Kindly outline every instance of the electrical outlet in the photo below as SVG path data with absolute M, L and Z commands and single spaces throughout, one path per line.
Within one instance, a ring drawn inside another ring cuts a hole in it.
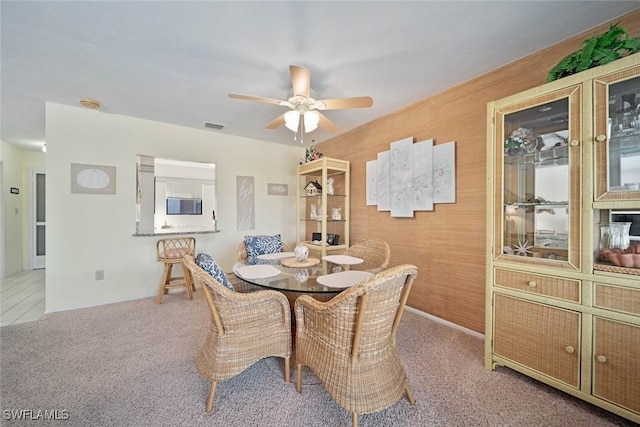
M 95 273 L 95 280 L 103 280 L 104 278 L 104 270 L 96 270 Z

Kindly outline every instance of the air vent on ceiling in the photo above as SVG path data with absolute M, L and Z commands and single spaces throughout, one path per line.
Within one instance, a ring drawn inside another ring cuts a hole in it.
M 220 130 L 224 128 L 224 125 L 210 122 L 204 122 L 204 126 L 207 128 L 218 130 Z

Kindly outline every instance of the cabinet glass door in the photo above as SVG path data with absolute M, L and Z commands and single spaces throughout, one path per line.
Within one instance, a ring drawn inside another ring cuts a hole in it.
M 595 106 L 595 164 L 596 168 L 595 193 L 595 201 L 618 200 L 640 200 L 640 67 L 635 67 L 594 80 Z
M 501 242 L 495 249 L 495 257 L 507 261 L 543 264 L 560 268 L 579 269 L 580 179 L 580 124 L 581 94 L 580 86 L 572 87 L 496 109 L 496 149 L 497 157 L 496 172 L 496 243 Z

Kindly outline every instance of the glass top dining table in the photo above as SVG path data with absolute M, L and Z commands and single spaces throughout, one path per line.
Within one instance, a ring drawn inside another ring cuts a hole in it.
M 239 278 L 249 283 L 265 288 L 288 292 L 311 294 L 315 297 L 331 297 L 349 287 L 373 275 L 373 272 L 352 269 L 350 264 L 342 265 L 330 261 L 311 258 L 305 263 L 299 263 L 292 255 L 287 257 L 288 253 L 282 253 L 282 255 L 272 255 L 262 259 L 257 259 L 255 263 L 243 262 L 237 262 L 233 267 L 234 274 Z M 316 265 L 301 266 L 297 265 L 314 264 Z

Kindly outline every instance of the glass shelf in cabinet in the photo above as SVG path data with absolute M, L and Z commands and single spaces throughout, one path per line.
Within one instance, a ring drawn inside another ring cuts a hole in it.
M 563 146 L 554 147 L 549 149 L 538 151 L 510 154 L 505 154 L 504 159 L 507 164 L 537 163 L 538 164 L 554 160 L 568 159 L 568 145 L 561 145 Z
M 305 198 L 318 198 L 322 197 L 322 194 L 308 195 L 303 195 L 299 196 L 304 199 Z M 329 198 L 334 197 L 346 197 L 346 195 L 344 194 L 337 194 L 329 195 L 328 193 L 327 197 Z
M 569 205 L 569 201 L 563 201 L 555 202 L 545 201 L 543 202 L 517 202 L 508 204 L 504 204 L 504 207 L 532 207 L 530 206 L 537 207 L 552 207 L 557 206 L 563 208 Z

